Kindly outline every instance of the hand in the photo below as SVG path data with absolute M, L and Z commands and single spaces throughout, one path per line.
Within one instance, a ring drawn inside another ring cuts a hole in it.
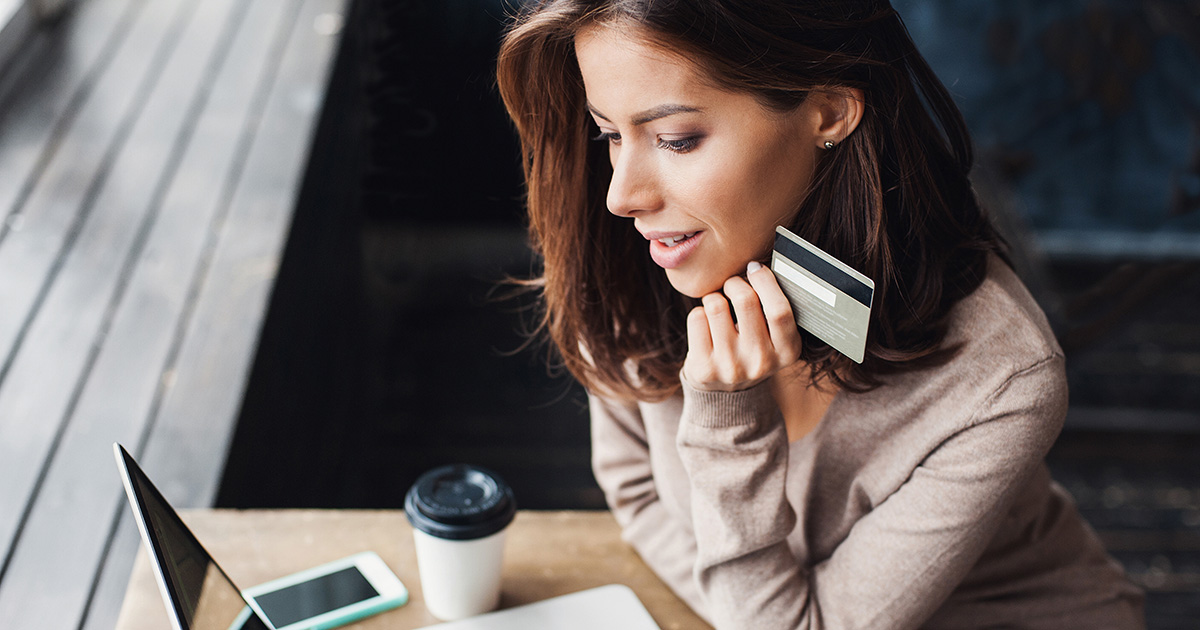
M 725 282 L 722 292 L 711 293 L 702 297 L 702 304 L 691 311 L 687 318 L 688 352 L 683 367 L 683 376 L 693 386 L 707 390 L 736 391 L 752 387 L 799 359 L 802 343 L 790 304 L 770 270 L 753 261 L 747 268 L 747 277 L 734 276 Z M 739 323 L 734 324 L 730 303 Z

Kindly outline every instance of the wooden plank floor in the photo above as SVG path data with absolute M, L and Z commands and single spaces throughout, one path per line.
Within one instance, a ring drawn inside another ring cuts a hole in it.
M 0 423 L 0 617 L 5 628 L 112 628 L 138 541 L 110 455 L 112 441 L 121 441 L 154 470 L 160 487 L 183 506 L 206 506 L 212 503 L 316 124 L 346 0 L 85 0 L 70 17 L 33 40 L 0 80 Z

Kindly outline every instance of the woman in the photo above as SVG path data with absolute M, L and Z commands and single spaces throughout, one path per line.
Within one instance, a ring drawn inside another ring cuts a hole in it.
M 1141 628 L 1141 598 L 1048 474 L 1042 459 L 1061 428 L 1067 403 L 1062 354 L 1043 315 L 1006 262 L 1003 245 L 976 200 L 967 177 L 973 159 L 962 118 L 886 1 L 679 0 L 549 0 L 528 6 L 505 38 L 497 65 L 500 91 L 522 139 L 533 245 L 544 259 L 542 325 L 569 369 L 590 390 L 595 474 L 629 543 L 685 601 L 719 628 Z M 765 262 L 780 224 L 873 279 L 875 286 L 865 358 L 860 365 L 797 327 L 787 300 Z

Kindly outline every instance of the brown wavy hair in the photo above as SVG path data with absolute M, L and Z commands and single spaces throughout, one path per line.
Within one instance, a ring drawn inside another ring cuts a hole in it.
M 822 152 L 810 190 L 789 228 L 874 280 L 875 292 L 864 362 L 857 364 L 803 330 L 802 360 L 811 365 L 814 383 L 827 378 L 840 387 L 860 392 L 878 386 L 883 374 L 946 362 L 956 349 L 944 346 L 949 310 L 983 281 L 989 251 L 1006 258 L 1004 244 L 978 203 L 967 176 L 974 161 L 968 133 L 958 108 L 915 47 L 901 19 L 886 0 L 545 0 L 526 4 L 506 33 L 498 56 L 497 85 L 521 140 L 532 246 L 543 262 L 542 275 L 524 283 L 540 292 L 542 309 L 536 331 L 551 339 L 566 368 L 588 388 L 623 397 L 662 399 L 680 388 L 678 374 L 686 354 L 686 313 L 699 302 L 676 292 L 652 260 L 632 221 L 609 214 L 605 199 L 612 172 L 606 146 L 588 140 L 596 132 L 586 110 L 584 89 L 574 50 L 575 34 L 592 25 L 617 26 L 696 64 L 716 87 L 754 95 L 768 109 L 787 112 L 800 105 L 811 92 L 837 86 L 862 89 L 865 108 L 859 127 L 832 151 Z

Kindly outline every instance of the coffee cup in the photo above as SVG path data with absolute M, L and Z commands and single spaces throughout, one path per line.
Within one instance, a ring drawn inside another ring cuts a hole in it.
M 499 602 L 505 530 L 514 517 L 516 508 L 512 490 L 498 475 L 482 467 L 460 464 L 432 469 L 419 477 L 405 496 L 405 512 L 412 526 L 423 597 L 427 610 L 440 620 L 451 621 L 487 612 L 496 608 Z

